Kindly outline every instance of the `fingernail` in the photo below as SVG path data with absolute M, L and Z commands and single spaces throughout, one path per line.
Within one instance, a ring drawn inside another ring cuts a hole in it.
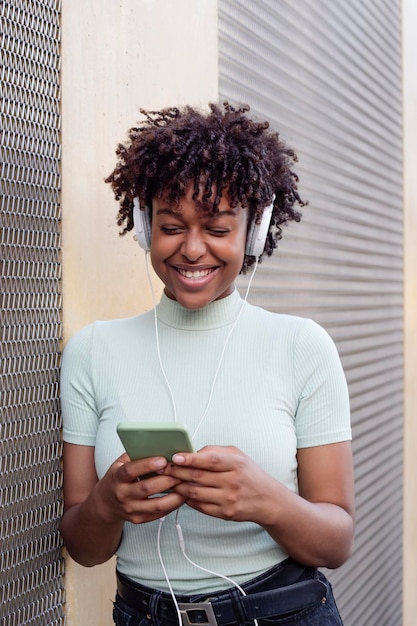
M 185 458 L 184 456 L 179 454 L 175 454 L 172 458 L 172 460 L 174 463 L 181 464 L 185 462 Z
M 155 469 L 160 469 L 164 468 L 167 464 L 167 463 L 166 459 L 162 458 L 160 458 L 153 461 L 154 470 Z

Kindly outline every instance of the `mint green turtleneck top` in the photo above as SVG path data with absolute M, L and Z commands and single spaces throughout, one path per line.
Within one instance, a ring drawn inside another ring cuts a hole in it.
M 235 445 L 292 491 L 297 492 L 297 449 L 349 440 L 351 436 L 349 402 L 346 382 L 336 348 L 326 331 L 309 319 L 273 313 L 244 302 L 236 289 L 231 295 L 199 310 L 188 310 L 164 295 L 156 308 L 161 361 L 171 388 L 178 421 L 187 425 L 195 451 L 206 445 Z M 71 338 L 64 350 L 61 377 L 61 393 L 64 441 L 74 444 L 95 447 L 96 474 L 101 478 L 115 459 L 122 454 L 123 448 L 116 432 L 117 423 L 124 421 L 174 421 L 173 402 L 158 359 L 154 313 L 150 311 L 132 318 L 96 322 L 84 328 Z M 240 584 L 258 575 L 286 558 L 287 554 L 262 527 L 254 523 L 226 521 L 202 514 L 184 505 L 179 517 L 185 542 L 185 553 L 196 563 L 204 568 L 229 577 Z M 142 585 L 169 591 L 157 550 L 158 521 L 137 525 L 126 522 L 121 543 L 117 552 L 117 569 Z M 161 557 L 175 593 L 193 593 L 218 590 L 228 586 L 223 579 L 194 567 L 181 554 L 172 513 L 162 523 L 160 539 Z M 228 340 L 206 416 L 194 435 L 206 407 L 225 341 L 242 307 L 241 315 Z

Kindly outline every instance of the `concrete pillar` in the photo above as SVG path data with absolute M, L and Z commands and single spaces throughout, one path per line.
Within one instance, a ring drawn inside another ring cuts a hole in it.
M 94 320 L 130 316 L 151 307 L 151 298 L 145 272 L 144 255 L 130 234 L 121 239 L 115 219 L 117 208 L 110 189 L 103 181 L 115 165 L 115 148 L 139 118 L 139 107 L 152 109 L 181 104 L 204 105 L 217 99 L 217 0 L 88 0 L 71 0 L 62 4 L 62 267 L 64 342 L 81 327 Z M 82 568 L 67 557 L 66 569 L 67 609 L 68 626 L 112 626 L 112 602 L 115 592 L 114 562 L 91 569 Z M 155 279 L 157 293 L 161 287 Z

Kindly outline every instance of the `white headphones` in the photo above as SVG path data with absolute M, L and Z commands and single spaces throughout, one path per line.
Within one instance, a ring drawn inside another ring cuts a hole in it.
M 275 196 L 273 196 L 272 203 L 264 209 L 261 221 L 259 224 L 252 222 L 247 236 L 245 254 L 251 256 L 259 257 L 263 253 L 272 215 L 273 207 Z M 133 201 L 134 205 L 133 212 L 133 217 L 135 232 L 138 244 L 145 250 L 149 250 L 151 243 L 151 209 L 146 205 L 143 211 L 140 208 L 139 198 L 135 197 Z
M 146 205 L 143 211 L 140 208 L 139 198 L 135 197 L 133 200 L 134 207 L 133 208 L 133 218 L 136 238 L 139 246 L 145 250 L 150 250 L 151 238 L 151 209 Z

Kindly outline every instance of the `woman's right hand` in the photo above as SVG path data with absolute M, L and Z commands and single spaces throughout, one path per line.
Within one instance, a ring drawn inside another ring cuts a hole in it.
M 61 521 L 61 532 L 66 548 L 73 559 L 84 566 L 92 566 L 106 561 L 113 556 L 120 542 L 125 521 L 137 524 L 149 522 L 163 517 L 183 504 L 186 498 L 174 492 L 163 495 L 159 494 L 174 487 L 180 480 L 171 476 L 158 475 L 138 481 L 139 476 L 159 471 L 166 467 L 168 461 L 159 457 L 133 461 L 124 453 L 110 467 L 101 480 L 97 477 L 94 459 L 94 447 L 64 443 L 64 514 Z
M 167 493 L 180 482 L 177 478 L 156 473 L 163 470 L 167 465 L 167 460 L 162 457 L 154 457 L 133 461 L 124 452 L 111 466 L 103 478 L 95 484 L 94 495 L 99 512 L 105 520 L 111 523 L 122 520 L 137 524 L 149 522 L 162 517 L 184 504 L 185 498 L 176 493 Z M 140 479 L 141 475 L 147 477 Z M 148 478 L 148 474 L 154 474 Z

